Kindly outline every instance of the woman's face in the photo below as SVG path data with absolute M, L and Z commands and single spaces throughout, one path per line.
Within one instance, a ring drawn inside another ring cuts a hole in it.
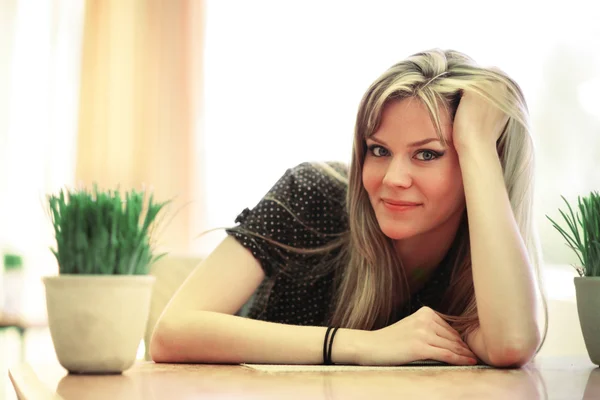
M 461 172 L 457 153 L 452 144 L 452 122 L 449 114 L 442 107 L 439 114 L 443 134 L 450 147 L 445 147 L 438 139 L 437 133 L 426 108 L 416 97 L 391 102 L 384 107 L 380 127 L 366 142 L 368 148 L 363 167 L 363 185 L 368 194 L 379 225 L 384 234 L 392 239 L 398 240 L 413 237 L 442 229 L 446 226 L 456 225 L 465 207 L 465 199 Z

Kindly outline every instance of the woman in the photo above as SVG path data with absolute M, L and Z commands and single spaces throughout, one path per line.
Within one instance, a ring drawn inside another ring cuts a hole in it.
M 520 366 L 528 362 L 541 346 L 536 314 L 536 279 L 539 284 L 539 257 L 532 219 L 533 155 L 525 100 L 519 86 L 500 70 L 482 68 L 463 53 L 435 49 L 414 55 L 390 68 L 370 86 L 363 98 L 357 116 L 352 161 L 348 172 L 340 163 L 306 163 L 289 170 L 253 210 L 246 209 L 236 220 L 240 225 L 227 230 L 229 236 L 195 269 L 165 309 L 155 329 L 151 344 L 151 355 L 156 362 L 328 364 L 398 365 L 425 358 L 465 366 L 481 361 L 494 366 Z M 254 293 L 254 301 L 247 318 L 235 315 Z

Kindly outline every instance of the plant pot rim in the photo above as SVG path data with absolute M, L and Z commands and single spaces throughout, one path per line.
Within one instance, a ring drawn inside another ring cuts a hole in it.
M 589 277 L 587 276 L 579 277 L 581 276 L 578 276 L 574 277 L 574 280 L 600 280 L 600 276 L 593 276 Z
M 113 274 L 109 275 L 97 274 L 57 274 L 59 275 L 45 276 L 42 277 L 42 281 L 59 281 L 57 280 L 65 281 L 69 280 L 74 281 L 83 281 L 83 280 L 87 281 L 92 280 L 101 281 L 99 280 L 108 281 L 123 281 L 127 280 L 134 281 L 152 281 L 156 279 L 155 276 L 147 274 L 141 275 L 117 275 Z

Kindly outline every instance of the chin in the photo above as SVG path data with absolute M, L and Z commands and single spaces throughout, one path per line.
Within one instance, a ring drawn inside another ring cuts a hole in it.
M 416 230 L 408 227 L 403 228 L 388 226 L 383 226 L 382 227 L 380 223 L 380 228 L 383 234 L 393 240 L 397 240 L 406 239 L 414 236 L 420 233 Z

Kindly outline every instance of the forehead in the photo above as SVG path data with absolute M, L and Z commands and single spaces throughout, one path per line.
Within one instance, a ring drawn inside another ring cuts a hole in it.
M 427 107 L 420 99 L 413 97 L 403 99 L 390 101 L 384 106 L 381 117 L 379 128 L 373 133 L 379 138 L 390 137 L 411 141 L 428 138 L 438 137 L 437 130 Z M 450 140 L 452 131 L 452 122 L 450 116 L 445 107 L 439 107 L 436 109 L 443 134 L 446 140 Z

